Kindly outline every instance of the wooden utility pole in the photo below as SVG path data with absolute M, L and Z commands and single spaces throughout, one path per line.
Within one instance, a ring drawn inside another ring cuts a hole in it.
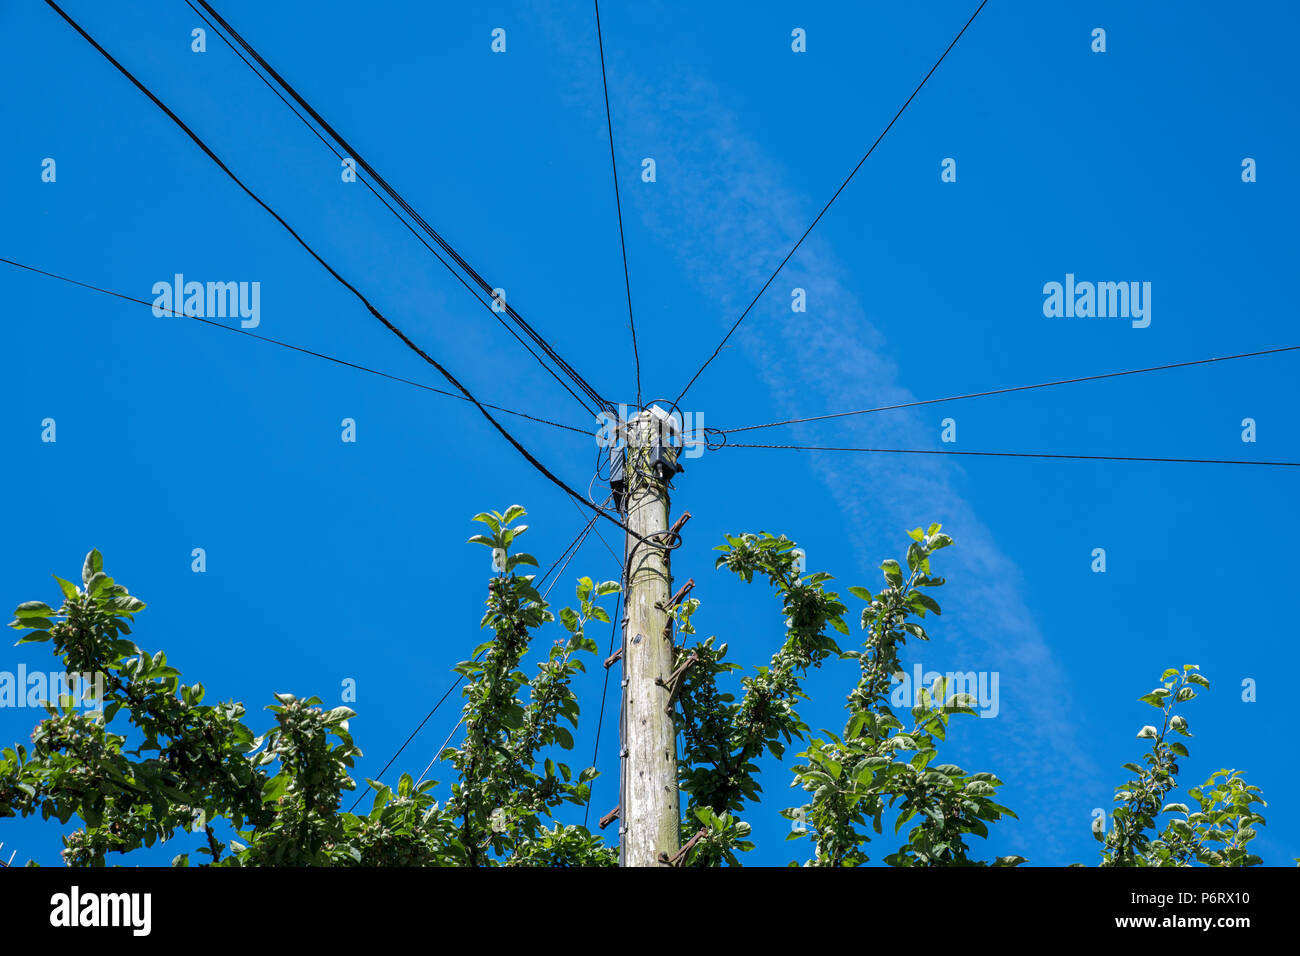
M 676 858 L 680 843 L 680 808 L 677 780 L 676 738 L 671 708 L 671 691 L 666 684 L 675 667 L 668 611 L 671 588 L 669 553 L 664 546 L 673 544 L 668 522 L 670 505 L 667 488 L 679 448 L 669 447 L 662 420 L 650 411 L 642 411 L 626 425 L 626 520 L 628 531 L 625 547 L 626 588 L 622 662 L 622 741 L 620 819 L 621 862 L 625 866 L 662 866 L 661 857 Z

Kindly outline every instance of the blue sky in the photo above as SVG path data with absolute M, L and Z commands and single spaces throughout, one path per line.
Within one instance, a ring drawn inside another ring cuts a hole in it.
M 1211 3 L 1021 3 L 992 1 L 688 395 L 687 408 L 718 429 L 1293 344 L 1296 176 L 1294 8 L 1274 2 L 1229 17 Z M 102 549 L 108 571 L 149 603 L 135 634 L 219 697 L 243 700 L 258 731 L 277 690 L 338 701 L 343 680 L 356 680 L 361 774 L 373 776 L 448 685 L 451 666 L 476 647 L 489 560 L 468 538 L 474 512 L 521 503 L 530 510 L 528 546 L 547 566 L 586 520 L 465 404 L 4 267 L 6 373 L 0 386 L 7 533 L 0 547 L 0 601 L 54 600 L 51 572 L 73 578 L 87 549 Z M 1138 701 L 1166 666 L 1198 663 L 1213 689 L 1191 705 L 1186 786 L 1222 767 L 1243 768 L 1270 802 L 1256 852 L 1280 866 L 1300 854 L 1295 765 L 1284 758 L 1298 632 L 1286 605 L 1298 572 L 1294 469 L 1190 464 L 846 454 L 726 448 L 688 463 L 673 504 L 694 514 L 673 568 L 704 603 L 695 621 L 748 666 L 764 663 L 781 640 L 781 616 L 767 591 L 712 571 L 713 548 L 727 531 L 786 532 L 843 585 L 877 586 L 879 560 L 902 555 L 906 529 L 939 520 L 957 541 L 942 557 L 944 616 L 904 659 L 928 669 L 998 672 L 999 716 L 959 721 L 944 759 L 1003 777 L 1002 800 L 1021 816 L 994 829 L 986 854 L 1018 853 L 1043 866 L 1097 860 L 1089 823 L 1143 749 L 1134 734 L 1154 713 Z M 635 387 L 593 18 L 588 4 L 224 3 L 217 7 L 602 394 L 632 401 Z M 645 392 L 678 393 L 974 9 L 973 0 L 921 4 L 607 3 L 602 20 Z M 169 278 L 261 282 L 261 333 L 439 387 L 441 383 L 45 4 L 23 0 L 0 9 L 7 82 L 0 255 L 144 299 Z M 585 414 L 413 239 L 215 36 L 201 55 L 189 49 L 196 16 L 179 0 L 107 5 L 68 0 L 65 9 L 162 98 L 331 262 L 482 399 L 585 428 Z M 748 433 L 762 443 L 1296 461 L 1295 353 Z M 1070 272 L 1082 280 L 1151 282 L 1151 322 L 1044 316 L 1042 287 Z M 751 863 L 802 861 L 805 845 L 785 842 L 788 772 L 768 762 Z M 512 432 L 569 483 L 587 487 L 593 439 L 510 418 Z M 811 675 L 807 722 L 839 730 L 854 670 L 847 661 Z M 58 863 L 58 830 L 35 821 L 4 821 L 0 841 L 47 865 Z M 449 701 L 394 766 L 417 774 L 457 719 Z M 590 758 L 603 673 L 597 664 L 576 686 L 585 716 L 571 764 Z M 617 742 L 606 719 L 592 818 L 617 803 Z M 613 559 L 592 537 L 551 597 L 571 596 L 575 576 L 617 577 Z M 0 707 L 0 740 L 25 740 L 40 713 Z M 0 670 L 51 668 L 46 648 L 4 650 Z M 956 419 L 957 444 L 940 442 L 941 420 Z M 794 287 L 807 289 L 807 313 L 790 311 Z M 657 182 L 640 181 L 642 158 L 656 159 Z M 807 53 L 791 52 L 793 28 L 807 30 Z M 1241 182 L 1244 157 L 1257 160 L 1258 182 Z M 1258 441 L 1242 443 L 1242 419 L 1256 419 Z M 507 30 L 507 52 L 490 52 L 495 27 Z M 1091 572 L 1093 548 L 1106 549 L 1107 572 Z M 190 571 L 195 547 L 207 550 L 207 572 Z M 342 419 L 357 422 L 357 442 L 340 441 Z M 57 181 L 41 182 L 43 158 L 56 159 Z M 940 182 L 946 157 L 957 160 L 957 182 Z M 1107 30 L 1107 52 L 1090 51 L 1096 27 Z M 41 442 L 43 419 L 56 420 L 57 442 Z

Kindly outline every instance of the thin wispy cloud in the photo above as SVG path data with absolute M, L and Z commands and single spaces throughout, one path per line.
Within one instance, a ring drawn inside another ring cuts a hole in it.
M 946 610 L 930 644 L 911 648 L 905 662 L 921 661 L 927 670 L 998 670 L 1000 677 L 1000 714 L 980 740 L 1000 775 L 1016 787 L 1016 809 L 1022 818 L 1016 849 L 1040 863 L 1063 862 L 1062 827 L 1088 827 L 1090 808 L 1103 803 L 1109 791 L 1065 717 L 1072 710 L 1066 675 L 1024 602 L 1020 571 L 957 488 L 962 476 L 957 463 L 927 456 L 801 453 L 826 485 L 857 541 L 858 580 L 875 587 L 879 559 L 892 555 L 904 530 L 924 521 L 940 520 L 959 544 L 942 555 L 942 573 L 952 582 L 941 596 Z M 673 254 L 684 274 L 718 307 L 716 328 L 685 350 L 686 362 L 700 361 L 738 316 L 826 199 L 795 192 L 785 171 L 740 124 L 715 85 L 700 75 L 679 71 L 655 83 L 629 72 L 627 62 L 608 52 L 620 143 L 635 143 L 635 156 L 652 155 L 673 175 L 661 175 L 653 190 L 627 190 L 624 197 L 643 229 Z M 799 417 L 924 398 L 906 388 L 881 328 L 906 316 L 873 315 L 851 290 L 853 278 L 827 242 L 812 234 L 707 373 L 761 381 L 779 413 Z M 938 434 L 938 415 L 898 411 L 746 434 L 741 441 L 924 448 L 917 436 Z M 585 110 L 599 104 L 599 64 L 574 31 L 560 28 L 548 8 L 535 14 L 575 76 L 572 106 Z M 789 293 L 802 286 L 818 306 L 790 321 Z M 839 202 L 848 206 L 872 187 L 866 167 Z M 709 453 L 718 456 L 795 454 L 776 451 L 739 450 Z M 627 151 L 619 150 L 625 180 L 638 172 Z M 752 423 L 716 420 L 710 422 L 725 427 Z

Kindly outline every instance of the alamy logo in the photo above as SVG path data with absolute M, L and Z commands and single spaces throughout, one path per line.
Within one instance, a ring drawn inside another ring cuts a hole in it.
M 0 708 L 43 707 L 47 701 L 59 705 L 69 697 L 73 706 L 82 706 L 94 712 L 102 712 L 104 704 L 104 676 L 102 672 L 91 673 L 45 672 L 40 671 L 28 672 L 25 663 L 18 663 L 17 672 L 0 671 Z
M 995 718 L 1000 710 L 1000 672 L 948 672 L 926 671 L 918 662 L 910 675 L 902 670 L 892 676 L 898 683 L 892 688 L 891 703 L 896 707 L 908 707 L 925 706 L 922 690 L 932 695 L 937 692 L 935 685 L 941 682 L 946 699 L 933 701 L 937 705 L 943 707 L 956 696 L 965 698 L 964 705 L 977 712 L 980 717 Z
M 664 445 L 678 448 L 680 457 L 690 459 L 702 457 L 707 446 L 703 412 L 678 412 L 666 413 L 657 406 L 652 406 L 652 427 L 647 440 L 657 441 Z M 637 410 L 620 403 L 617 415 L 602 411 L 596 415 L 597 431 L 595 435 L 598 447 L 603 449 L 624 447 L 626 443 L 626 430 L 629 421 L 636 416 Z
M 78 886 L 73 885 L 68 893 L 56 893 L 51 898 L 50 924 L 54 927 L 130 927 L 134 936 L 149 936 L 151 929 L 151 893 L 81 893 Z
M 175 274 L 171 282 L 159 281 L 152 286 L 153 302 L 153 314 L 158 317 L 180 314 L 191 317 L 212 318 L 241 317 L 240 326 L 246 329 L 257 327 L 260 323 L 260 282 L 186 282 L 182 274 Z
M 1045 317 L 1065 317 L 1132 318 L 1132 328 L 1147 328 L 1151 321 L 1151 282 L 1104 282 L 1076 282 L 1074 273 L 1066 273 L 1065 284 L 1051 280 L 1042 287 L 1044 296 L 1043 313 Z

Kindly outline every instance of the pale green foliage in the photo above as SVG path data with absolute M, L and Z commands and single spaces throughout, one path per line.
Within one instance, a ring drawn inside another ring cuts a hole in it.
M 884 587 L 877 596 L 858 586 L 848 590 L 867 604 L 860 622 L 867 635 L 861 650 L 842 650 L 829 632 L 849 635 L 839 594 L 825 589 L 832 576 L 823 572 L 800 574 L 794 570 L 794 541 L 768 534 L 729 536 L 718 563 L 748 582 L 762 573 L 781 599 L 787 638 L 768 666 L 742 681 L 744 695 L 740 703 L 717 689 L 717 677 L 735 669 L 709 639 L 693 650 L 704 662 L 692 668 L 681 717 L 687 742 L 681 787 L 691 795 L 690 809 L 711 831 L 694 854 L 694 863 L 735 862 L 735 852 L 749 845 L 725 838 L 731 817 L 719 824 L 701 815 L 701 808 L 734 814 L 759 794 L 756 760 L 766 751 L 777 758 L 794 739 L 807 741 L 792 781 L 810 795 L 809 802 L 784 812 L 793 822 L 791 838 L 809 837 L 813 844 L 812 865 L 851 866 L 866 862 L 870 833 L 881 834 L 884 814 L 893 813 L 895 834 L 907 827 L 906 843 L 884 861 L 897 866 L 970 864 L 966 835 L 987 836 L 987 824 L 1011 812 L 991 799 L 1001 781 L 988 773 L 967 774 L 954 764 L 932 765 L 952 715 L 973 713 L 964 695 L 947 695 L 942 684 L 923 692 L 907 726 L 894 714 L 888 700 L 892 675 L 900 670 L 897 653 L 909 637 L 929 639 L 920 620 L 940 607 L 925 590 L 944 584 L 930 573 L 930 556 L 952 542 L 935 524 L 926 532 L 914 530 L 907 555 L 907 575 L 896 560 L 883 562 Z M 833 658 L 856 661 L 860 677 L 848 696 L 849 717 L 841 735 L 825 730 L 813 739 L 797 711 L 805 671 Z M 1018 857 L 998 859 L 995 865 L 1014 865 L 1022 861 Z
M 1170 733 L 1186 738 L 1192 737 L 1186 718 L 1175 709 L 1197 698 L 1196 688 L 1209 689 L 1209 683 L 1195 664 L 1164 670 L 1160 685 L 1139 699 L 1160 711 L 1160 725 L 1144 725 L 1136 737 L 1153 741 L 1150 750 L 1143 758 L 1144 766 L 1132 762 L 1123 766 L 1135 776 L 1117 788 L 1111 830 L 1106 834 L 1099 819 L 1092 833 L 1102 844 L 1102 866 L 1185 866 L 1197 863 L 1216 866 L 1251 866 L 1263 862 L 1246 848 L 1264 818 L 1255 812 L 1254 804 L 1265 805 L 1257 787 L 1247 785 L 1239 771 L 1219 770 L 1202 787 L 1189 790 L 1189 797 L 1198 804 L 1194 812 L 1184 803 L 1165 803 L 1166 797 L 1174 790 L 1179 769 L 1178 760 L 1189 756 L 1187 745 Z M 1160 816 L 1174 813 L 1158 836 L 1151 837 Z
M 515 865 L 612 865 L 616 859 L 600 838 L 577 826 L 546 829 L 543 822 L 562 804 L 585 805 L 596 770 L 588 767 L 575 776 L 569 765 L 540 755 L 554 745 L 566 751 L 574 747 L 572 732 L 561 720 L 577 728 L 579 705 L 570 687 L 574 674 L 585 669 L 578 652 L 596 654 L 597 644 L 584 633 L 588 622 L 610 623 L 608 612 L 594 601 L 620 589 L 614 581 L 597 585 L 583 577 L 576 588 L 579 610 L 564 608 L 557 616 L 568 636 L 555 641 L 531 681 L 518 668 L 529 647 L 530 632 L 556 619 L 528 576 L 515 575 L 515 567 L 537 564 L 528 554 L 508 554 L 505 573 L 490 582 L 487 609 L 480 626 L 493 629 L 494 636 L 456 669 L 467 678 L 462 715 L 466 732 L 463 743 L 441 754 L 459 774 L 446 810 L 458 823 L 458 841 L 470 866 L 502 861 Z M 525 512 L 516 505 L 503 514 L 493 513 L 475 516 L 492 531 L 469 540 L 506 552 L 527 526 L 512 526 Z M 527 686 L 528 703 L 520 697 Z
M 395 789 L 375 780 L 370 810 L 360 815 L 340 809 L 359 751 L 350 734 L 351 709 L 323 710 L 318 699 L 275 694 L 273 727 L 255 737 L 238 702 L 205 704 L 202 684 L 185 685 L 163 653 L 149 654 L 126 637 L 144 604 L 105 574 L 97 550 L 85 558 L 81 587 L 57 577 L 63 603 L 24 602 L 11 626 L 25 632 L 19 643 L 48 642 L 68 672 L 104 674 L 103 713 L 78 711 L 70 700 L 55 701 L 26 746 L 0 750 L 0 817 L 33 814 L 83 824 L 63 838 L 68 865 L 105 865 L 110 856 L 195 833 L 201 842 L 173 862 L 187 866 L 193 853 L 207 865 L 430 866 L 611 866 L 618 856 L 600 835 L 556 819 L 563 808 L 587 805 L 595 768 L 573 769 L 558 758 L 573 747 L 580 709 L 570 683 L 597 648 L 585 629 L 612 623 L 599 599 L 619 591 L 618 583 L 578 579 L 575 607 L 554 612 L 534 586 L 535 558 L 517 550 L 523 507 L 475 516 L 487 530 L 469 541 L 505 553 L 504 570 L 490 581 L 481 627 L 492 635 L 455 669 L 464 677 L 461 742 L 436 755 L 455 772 L 446 801 L 434 798 L 438 783 L 400 775 Z M 779 600 L 786 636 L 767 664 L 744 676 L 714 637 L 693 640 L 700 602 L 692 598 L 668 610 L 681 641 L 676 651 L 680 786 L 687 799 L 679 865 L 737 865 L 754 845 L 742 813 L 760 797 L 759 762 L 801 745 L 791 782 L 807 796 L 783 813 L 793 822 L 790 839 L 811 841 L 806 865 L 855 866 L 868 862 L 867 846 L 892 824 L 891 838 L 903 841 L 882 860 L 892 866 L 978 865 L 969 842 L 1012 811 L 994 801 L 1002 780 L 935 760 L 955 716 L 972 714 L 973 699 L 938 682 L 904 715 L 890 707 L 891 680 L 900 670 L 899 653 L 909 639 L 929 640 L 923 621 L 940 613 L 930 559 L 953 541 L 933 525 L 912 531 L 905 562 L 884 561 L 881 591 L 851 586 L 847 592 L 862 602 L 860 646 L 843 650 L 848 610 L 824 572 L 796 572 L 793 541 L 769 534 L 728 536 L 716 564 L 748 582 L 765 579 Z M 1106 866 L 1255 865 L 1261 860 L 1248 852 L 1264 801 L 1237 771 L 1222 770 L 1188 794 L 1192 805 L 1168 802 L 1189 735 L 1187 720 L 1174 710 L 1210 685 L 1193 664 L 1163 673 L 1161 686 L 1140 699 L 1161 711 L 1160 721 L 1138 732 L 1152 748 L 1118 792 L 1112 831 L 1096 831 Z M 842 731 L 813 733 L 798 714 L 807 670 L 839 661 L 857 665 Z M 522 670 L 536 631 L 559 631 L 531 677 Z M 1019 865 L 1021 857 L 1001 857 L 990 865 Z M 235 832 L 228 845 L 217 838 L 223 827 Z M 739 697 L 720 686 L 737 678 Z
M 57 610 L 37 601 L 20 605 L 13 626 L 27 632 L 19 643 L 50 642 L 68 671 L 105 673 L 103 714 L 78 712 L 70 701 L 56 702 L 33 734 L 32 749 L 21 746 L 0 751 L 0 817 L 36 813 L 65 822 L 77 815 L 85 826 L 65 836 L 64 858 L 69 865 L 105 865 L 108 854 L 125 854 L 193 830 L 204 838 L 193 851 L 177 854 L 174 865 L 189 865 L 192 853 L 219 865 L 613 865 L 616 854 L 583 827 L 542 824 L 557 806 L 585 803 L 594 769 L 577 774 L 546 755 L 552 748 L 570 749 L 579 709 L 568 684 L 582 665 L 576 654 L 596 651 L 583 629 L 590 620 L 609 624 L 609 614 L 595 602 L 619 586 L 579 580 L 576 611 L 565 607 L 557 617 L 566 631 L 529 679 L 518 670 L 533 631 L 555 619 L 520 568 L 537 563 L 527 554 L 509 553 L 505 573 L 491 581 L 484 623 L 495 636 L 457 670 L 466 676 L 463 744 L 442 754 L 461 775 L 444 806 L 434 799 L 435 780 L 417 783 L 403 773 L 395 791 L 375 780 L 371 810 L 363 816 L 340 810 L 343 794 L 356 788 L 349 775 L 359 754 L 348 727 L 354 713 L 346 707 L 323 710 L 318 699 L 275 694 L 274 726 L 258 738 L 242 722 L 244 707 L 232 702 L 204 706 L 202 685 L 185 685 L 161 652 L 152 656 L 124 637 L 144 604 L 102 572 L 102 557 L 94 550 L 86 559 L 82 588 L 57 578 L 65 599 Z M 508 550 L 525 528 L 514 524 L 524 511 L 516 505 L 503 514 L 478 516 L 493 532 L 473 540 Z M 220 821 L 237 831 L 228 847 L 216 837 Z M 143 743 L 127 751 L 128 734 Z

